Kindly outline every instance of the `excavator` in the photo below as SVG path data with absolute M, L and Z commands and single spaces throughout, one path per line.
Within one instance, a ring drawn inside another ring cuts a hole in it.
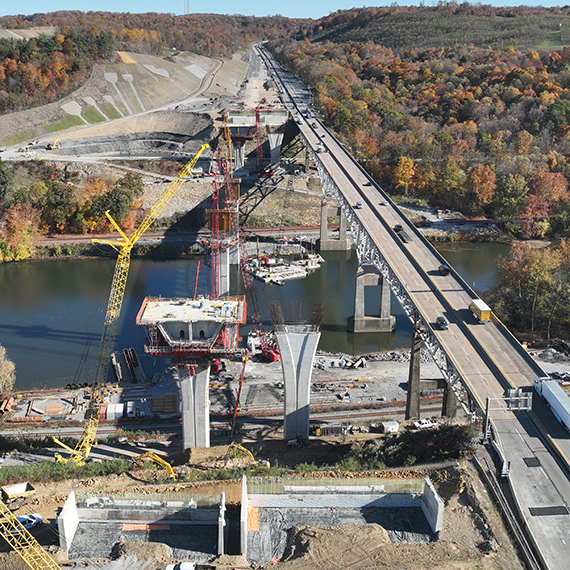
M 59 138 L 58 138 L 52 143 L 48 143 L 47 147 L 47 150 L 52 150 L 57 149 L 62 147 L 61 139 Z
M 89 406 L 86 415 L 86 422 L 82 436 L 74 449 L 64 444 L 54 436 L 53 441 L 70 453 L 70 457 L 64 457 L 60 454 L 55 454 L 56 461 L 83 464 L 89 456 L 92 447 L 96 445 L 96 435 L 99 422 L 99 408 L 103 401 L 106 394 L 105 384 L 107 379 L 111 356 L 113 351 L 130 264 L 131 251 L 135 244 L 154 222 L 177 192 L 185 180 L 192 175 L 192 170 L 200 156 L 209 145 L 204 143 L 195 155 L 181 170 L 178 175 L 169 185 L 157 202 L 149 209 L 147 214 L 138 227 L 131 235 L 127 236 L 108 212 L 105 213 L 111 225 L 120 235 L 119 239 L 111 241 L 94 239 L 93 242 L 107 244 L 117 251 L 118 255 L 111 287 L 97 360 L 94 383 L 91 391 Z
M 133 458 L 133 462 L 137 464 L 142 463 L 142 460 L 147 457 L 165 469 L 171 479 L 176 480 L 177 477 L 172 467 L 168 462 L 158 455 L 152 451 L 148 451 L 137 456 Z
M 256 460 L 252 453 L 246 448 L 240 444 L 232 442 L 228 445 L 228 449 L 225 456 L 226 462 L 230 457 L 233 450 L 237 450 L 243 452 L 247 456 L 249 460 L 252 465 L 258 465 L 269 468 L 271 464 L 266 460 L 259 460 L 261 461 Z

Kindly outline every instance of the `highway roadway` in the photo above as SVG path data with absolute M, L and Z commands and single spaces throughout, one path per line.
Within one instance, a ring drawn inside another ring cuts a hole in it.
M 505 461 L 510 462 L 510 485 L 521 515 L 535 545 L 541 566 L 554 570 L 567 568 L 570 554 L 570 520 L 567 503 L 570 498 L 570 488 L 568 463 L 559 459 L 570 456 L 570 441 L 567 435 L 551 417 L 536 395 L 534 408 L 541 408 L 541 413 L 510 411 L 503 402 L 506 388 L 521 388 L 531 391 L 534 379 L 545 374 L 504 326 L 496 318 L 485 324 L 479 323 L 468 308 L 470 301 L 477 296 L 454 270 L 444 277 L 437 269 L 444 260 L 439 255 L 318 119 L 311 117 L 301 120 L 299 127 L 302 136 L 334 183 L 341 196 L 352 209 L 346 213 L 349 219 L 357 217 L 358 232 L 363 229 L 379 250 L 424 322 L 452 363 L 480 412 L 485 410 L 487 399 L 492 397 L 494 410 L 490 413 L 496 439 Z M 305 115 L 310 102 L 310 96 L 299 80 L 285 73 L 262 46 L 257 47 L 284 93 L 284 102 L 295 117 Z M 444 316 L 449 324 L 449 330 L 440 330 L 434 325 L 437 316 Z M 393 229 L 398 224 L 402 226 L 408 238 L 405 243 Z M 359 201 L 363 207 L 355 207 Z

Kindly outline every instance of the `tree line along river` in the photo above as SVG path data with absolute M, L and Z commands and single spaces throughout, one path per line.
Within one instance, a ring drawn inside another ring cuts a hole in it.
M 54 259 L 0 264 L 0 341 L 16 366 L 16 390 L 64 387 L 68 383 L 84 383 L 92 380 L 115 261 L 110 259 Z M 394 297 L 391 311 L 396 317 L 396 330 L 392 333 L 353 334 L 346 331 L 346 318 L 353 314 L 357 261 L 355 253 L 351 252 L 325 252 L 326 263 L 304 279 L 287 281 L 283 287 L 255 282 L 265 326 L 270 327 L 269 304 L 271 300 L 280 300 L 286 320 L 300 315 L 308 320 L 313 303 L 322 302 L 325 307 L 319 350 L 356 354 L 410 347 L 412 326 Z M 144 328 L 135 325 L 135 318 L 145 296 L 188 297 L 193 295 L 198 260 L 168 260 L 132 259 L 116 343 L 116 348 L 133 347 L 142 355 L 145 336 Z M 483 292 L 493 286 L 497 279 L 496 257 L 508 255 L 509 245 L 494 243 L 456 243 L 437 245 L 440 252 L 471 286 Z M 147 375 L 163 371 L 169 359 L 155 359 L 142 356 L 141 361 Z M 208 294 L 210 287 L 210 270 L 201 262 L 197 294 Z M 367 314 L 378 314 L 378 295 L 373 288 L 366 288 Z M 231 278 L 231 295 L 245 293 L 239 272 L 233 267 Z M 245 338 L 250 325 L 241 328 L 241 335 Z

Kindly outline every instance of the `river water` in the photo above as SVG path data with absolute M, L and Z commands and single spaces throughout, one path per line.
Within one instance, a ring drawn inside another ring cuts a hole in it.
M 105 311 L 115 263 L 113 259 L 75 260 L 58 259 L 0 264 L 0 342 L 16 365 L 16 389 L 56 388 L 71 383 L 92 381 Z M 255 281 L 264 324 L 270 328 L 269 303 L 273 300 L 280 301 L 286 319 L 309 318 L 313 303 L 322 302 L 325 307 L 319 350 L 357 354 L 410 346 L 412 327 L 394 297 L 391 309 L 396 318 L 396 332 L 380 334 L 351 334 L 346 331 L 346 320 L 353 312 L 355 282 L 354 278 L 357 266 L 356 255 L 352 252 L 325 252 L 326 264 L 305 279 L 289 281 L 283 286 L 267 286 Z M 146 260 L 133 259 L 131 265 L 116 344 L 120 348 L 132 346 L 142 355 L 145 335 L 144 328 L 135 325 L 136 315 L 145 296 L 193 296 L 198 260 Z M 439 248 L 442 254 L 473 287 L 485 291 L 497 281 L 496 256 L 508 254 L 509 247 L 502 244 L 444 244 Z M 198 294 L 208 294 L 210 285 L 210 269 L 201 262 L 198 283 Z M 141 362 L 147 375 L 163 370 L 167 361 L 142 357 Z M 378 297 L 373 288 L 367 288 L 367 314 L 378 313 Z M 232 275 L 232 294 L 245 294 L 237 269 Z M 248 326 L 241 329 L 242 337 L 250 330 Z

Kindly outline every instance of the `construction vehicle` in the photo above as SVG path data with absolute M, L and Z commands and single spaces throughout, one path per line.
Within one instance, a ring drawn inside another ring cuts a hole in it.
M 47 147 L 47 150 L 52 150 L 60 148 L 62 148 L 62 146 L 61 139 L 59 138 L 52 143 L 48 143 Z
M 4 503 L 0 501 L 0 534 L 9 545 L 20 557 L 27 566 L 33 570 L 61 570 L 61 568 L 43 548 Z
M 175 480 L 177 477 L 171 465 L 154 452 L 148 451 L 137 456 L 133 458 L 133 462 L 140 464 L 143 459 L 147 457 L 165 469 L 171 479 Z
M 54 437 L 53 441 L 71 453 L 70 457 L 65 458 L 59 454 L 55 454 L 56 461 L 65 462 L 71 461 L 81 465 L 88 457 L 92 448 L 96 443 L 96 435 L 99 422 L 99 408 L 106 394 L 104 386 L 107 379 L 111 356 L 114 349 L 115 340 L 130 264 L 131 251 L 135 244 L 154 222 L 182 185 L 185 179 L 192 175 L 192 170 L 200 156 L 209 145 L 204 143 L 195 155 L 181 170 L 162 195 L 149 211 L 138 227 L 130 236 L 126 235 L 107 211 L 105 213 L 111 225 L 118 232 L 122 239 L 111 241 L 94 239 L 93 242 L 107 244 L 117 251 L 118 255 L 110 292 L 97 360 L 94 383 L 91 391 L 89 407 L 86 413 L 86 424 L 81 438 L 73 450 Z
M 233 450 L 237 450 L 243 452 L 247 456 L 249 460 L 252 465 L 258 465 L 269 468 L 271 464 L 266 460 L 259 460 L 261 461 L 256 460 L 252 453 L 248 449 L 241 445 L 232 441 L 228 446 L 228 449 L 226 453 L 226 460 L 228 460 Z

